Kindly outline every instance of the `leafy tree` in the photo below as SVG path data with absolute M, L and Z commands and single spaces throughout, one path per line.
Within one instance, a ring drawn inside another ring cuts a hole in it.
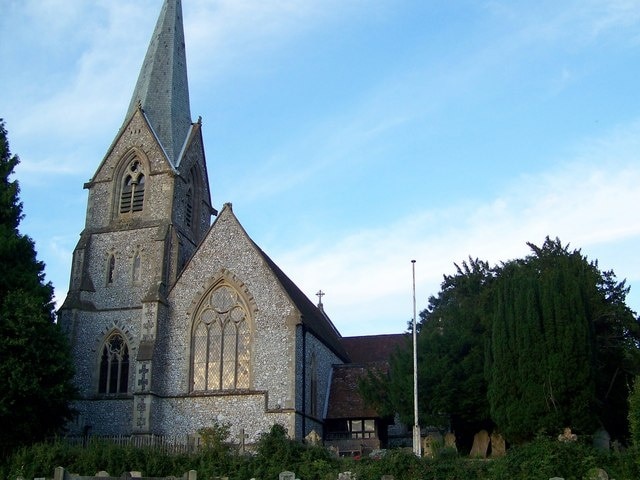
M 488 383 L 488 396 L 492 418 L 512 442 L 529 439 L 539 432 L 556 432 L 567 426 L 584 433 L 591 433 L 602 425 L 615 435 L 622 435 L 627 413 L 619 398 L 627 397 L 623 382 L 633 377 L 637 368 L 636 349 L 638 325 L 631 312 L 624 303 L 627 287 L 616 281 L 612 272 L 600 273 L 596 263 L 590 262 L 577 250 L 571 251 L 559 241 L 547 238 L 541 248 L 529 243 L 533 253 L 524 259 L 508 262 L 501 267 L 491 294 L 491 336 L 485 364 Z M 622 409 L 614 413 L 605 407 L 614 403 Z
M 485 312 L 487 308 L 487 294 L 494 279 L 494 273 L 486 262 L 470 258 L 468 263 L 463 261 L 461 266 L 456 265 L 456 275 L 445 276 L 438 295 L 430 298 L 428 307 L 421 314 L 418 337 L 420 402 L 425 421 L 434 422 L 439 417 L 442 421 L 444 415 L 452 430 L 456 433 L 459 445 L 470 447 L 475 431 L 492 426 L 487 399 L 487 387 L 484 375 L 484 351 L 488 329 Z
M 73 415 L 69 403 L 74 393 L 71 381 L 73 373 L 70 354 L 65 338 L 54 321 L 53 290 L 51 284 L 44 281 L 44 264 L 37 260 L 33 241 L 18 230 L 22 216 L 22 205 L 19 199 L 19 186 L 16 180 L 11 181 L 10 177 L 19 161 L 17 156 L 11 155 L 4 123 L 0 118 L 0 377 L 4 381 L 0 393 L 0 451 L 40 439 L 57 431 Z
M 629 412 L 628 417 L 632 443 L 636 448 L 640 450 L 640 375 L 635 380 L 629 398 Z
M 590 262 L 579 252 L 548 238 L 541 247 L 529 243 L 533 254 L 492 268 L 486 263 L 472 258 L 458 266 L 456 274 L 445 277 L 437 296 L 431 297 L 418 325 L 419 401 L 421 424 L 451 426 L 463 447 L 469 446 L 473 434 L 481 428 L 498 428 L 511 442 L 529 439 L 541 432 L 554 433 L 567 426 L 589 435 L 602 426 L 618 439 L 628 436 L 627 418 L 629 386 L 639 371 L 640 337 L 638 320 L 624 302 L 630 287 L 617 281 L 613 272 L 601 272 L 595 262 Z M 413 369 L 411 344 L 408 340 L 407 347 L 392 357 L 389 372 L 372 372 L 360 386 L 362 395 L 387 416 L 397 412 L 405 423 L 413 424 Z
M 492 425 L 486 393 L 487 389 L 484 373 L 484 349 L 488 329 L 484 315 L 488 289 L 493 280 L 494 273 L 485 262 L 470 257 L 468 262 L 462 262 L 453 276 L 445 275 L 438 295 L 430 297 L 427 309 L 421 312 L 418 324 L 418 368 L 419 408 L 420 423 L 450 428 L 456 433 L 459 447 L 470 447 L 474 433 L 483 428 L 488 428 Z M 367 401 L 371 402 L 385 415 L 399 414 L 402 422 L 413 425 L 413 360 L 411 343 L 408 339 L 406 348 L 397 352 L 391 359 L 389 372 L 371 371 L 359 389 Z

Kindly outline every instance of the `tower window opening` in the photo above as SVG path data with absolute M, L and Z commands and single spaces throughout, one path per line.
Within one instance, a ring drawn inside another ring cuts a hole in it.
M 139 161 L 133 160 L 129 166 L 124 176 L 121 188 L 119 210 L 120 214 L 142 211 L 144 206 L 145 180 L 145 176 L 142 170 L 142 167 Z
M 124 338 L 120 333 L 112 333 L 106 340 L 101 351 L 99 375 L 98 392 L 102 394 L 115 394 L 128 392 L 129 361 L 129 351 L 127 343 Z

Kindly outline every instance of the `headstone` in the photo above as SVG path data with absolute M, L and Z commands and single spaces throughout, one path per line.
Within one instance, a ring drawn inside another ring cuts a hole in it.
M 139 471 L 131 471 L 130 474 L 131 478 L 140 478 L 142 477 L 142 473 Z
M 54 480 L 64 480 L 65 476 L 65 470 L 64 468 L 59 466 L 60 467 L 56 467 L 54 471 Z
M 610 450 L 610 436 L 608 432 L 603 429 L 599 429 L 593 436 L 593 447 L 599 450 L 608 451 Z
M 566 427 L 563 432 L 563 433 L 558 436 L 558 440 L 564 442 L 573 442 L 577 441 L 577 435 L 573 434 L 570 428 Z
M 100 471 L 95 474 L 95 477 L 108 477 L 110 476 L 108 472 L 104 471 Z
M 338 474 L 338 479 L 336 480 L 355 480 L 355 474 L 351 474 L 353 473 L 349 471 L 345 472 L 342 472 Z
M 320 445 L 322 439 L 321 438 L 319 434 L 314 430 L 312 430 L 305 438 L 305 440 L 307 444 L 317 446 L 315 445 Z
M 597 468 L 595 467 L 589 470 L 584 478 L 587 480 L 609 480 L 609 477 L 606 471 L 601 468 Z
M 449 432 L 445 434 L 444 438 L 444 442 L 445 448 L 453 449 L 453 450 L 457 451 L 456 438 L 455 434 L 451 432 Z
M 476 458 L 486 458 L 490 440 L 489 434 L 486 430 L 482 430 L 475 434 L 472 448 L 470 452 L 470 456 Z
M 422 446 L 423 456 L 433 459 L 437 457 L 438 451 L 442 448 L 443 444 L 443 439 L 442 435 L 438 432 L 429 432 L 422 440 Z
M 491 457 L 500 457 L 505 456 L 506 452 L 506 445 L 505 440 L 501 434 L 497 432 L 493 432 L 491 435 Z
M 279 480 L 295 480 L 295 474 L 292 472 L 288 471 L 284 471 L 279 474 Z
M 392 475 L 382 475 L 381 478 L 381 480 L 395 480 L 394 476 Z

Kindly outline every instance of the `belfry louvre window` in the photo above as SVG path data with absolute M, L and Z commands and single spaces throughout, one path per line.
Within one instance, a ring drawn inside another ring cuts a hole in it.
M 120 333 L 114 332 L 106 339 L 102 349 L 100 362 L 98 392 L 102 394 L 112 394 L 127 393 L 128 389 L 129 363 L 129 351 L 128 346 L 124 338 Z
M 228 285 L 222 284 L 209 293 L 203 304 L 198 311 L 194 322 L 192 336 L 192 391 L 211 391 L 249 389 L 250 333 L 246 309 L 235 289 Z
M 119 213 L 121 214 L 131 212 L 138 212 L 143 210 L 144 203 L 145 181 L 145 176 L 140 163 L 138 160 L 132 160 L 124 175 L 121 188 Z

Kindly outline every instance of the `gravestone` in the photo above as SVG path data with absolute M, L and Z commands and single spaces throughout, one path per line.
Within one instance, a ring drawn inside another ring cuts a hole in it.
M 239 448 L 240 454 L 244 454 L 245 452 L 246 445 L 246 441 L 249 437 L 249 435 L 245 433 L 245 432 L 244 428 L 241 428 L 239 432 L 239 443 L 240 447 Z
M 381 480 L 395 480 L 394 476 L 392 475 L 382 475 L 381 478 Z
M 108 477 L 110 476 L 108 472 L 104 471 L 100 471 L 95 474 L 95 477 Z
M 422 440 L 422 447 L 423 455 L 427 458 L 433 459 L 437 457 L 438 452 L 442 447 L 444 442 L 442 435 L 438 432 L 429 432 Z
M 577 441 L 577 435 L 573 434 L 570 428 L 566 427 L 563 432 L 563 433 L 558 436 L 558 440 L 564 442 L 573 442 Z
M 584 476 L 585 480 L 609 480 L 609 476 L 606 471 L 601 468 L 594 467 L 588 471 L 585 477 Z
M 456 438 L 455 434 L 451 432 L 447 432 L 444 437 L 444 442 L 445 448 L 453 449 L 453 450 L 457 451 Z
M 481 458 L 486 458 L 490 440 L 489 434 L 486 430 L 482 430 L 475 434 L 472 448 L 470 452 L 470 457 Z
M 506 445 L 505 440 L 501 434 L 497 432 L 493 432 L 491 435 L 491 457 L 503 457 L 506 453 Z
M 320 445 L 322 440 L 319 434 L 314 430 L 312 430 L 305 438 L 306 443 L 313 446 Z
M 599 450 L 606 451 L 610 451 L 610 436 L 608 432 L 603 429 L 599 429 L 593 436 L 593 447 Z
M 295 474 L 292 472 L 288 471 L 284 471 L 279 474 L 279 480 L 295 480 Z
M 355 480 L 355 474 L 351 474 L 353 473 L 349 471 L 345 472 L 342 472 L 338 474 L 338 479 L 336 480 Z

